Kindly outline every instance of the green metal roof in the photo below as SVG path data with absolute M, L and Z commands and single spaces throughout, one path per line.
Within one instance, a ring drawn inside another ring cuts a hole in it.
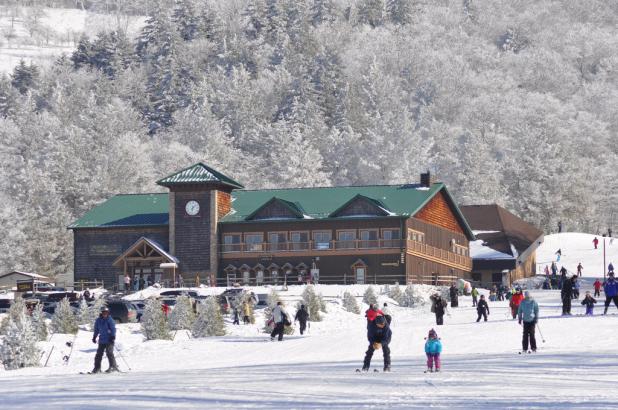
M 281 204 L 286 208 L 294 215 L 298 218 L 303 218 L 304 214 L 304 210 L 302 208 L 299 203 L 296 203 L 279 198 L 273 197 L 266 202 L 262 205 L 258 207 L 250 214 L 244 220 L 250 220 L 254 219 L 255 215 L 270 204 L 274 202 L 277 202 Z
M 384 209 L 388 217 L 405 218 L 412 216 L 425 206 L 438 192 L 443 191 L 467 235 L 472 240 L 474 236 L 464 217 L 443 183 L 435 183 L 430 188 L 422 187 L 418 184 L 338 187 L 303 188 L 262 190 L 238 190 L 232 192 L 232 211 L 221 219 L 219 223 L 238 223 L 251 222 L 250 217 L 267 204 L 274 200 L 280 201 L 296 212 L 302 212 L 301 220 L 319 219 L 323 220 L 328 219 L 334 220 L 354 217 L 336 217 L 331 214 L 356 197 L 362 196 Z M 147 194 L 117 195 L 86 213 L 83 217 L 68 227 L 71 229 L 105 227 L 167 225 L 169 220 L 168 211 L 168 193 L 160 194 Z
M 198 163 L 181 170 L 169 176 L 157 181 L 157 184 L 164 186 L 170 186 L 182 184 L 211 183 L 218 183 L 229 186 L 236 189 L 242 189 L 244 186 L 223 174 L 213 169 L 202 163 Z
M 169 202 L 167 193 L 152 193 L 145 194 L 117 195 L 113 197 L 87 212 L 87 213 L 67 228 L 71 229 L 102 227 L 113 227 L 167 225 L 169 220 Z

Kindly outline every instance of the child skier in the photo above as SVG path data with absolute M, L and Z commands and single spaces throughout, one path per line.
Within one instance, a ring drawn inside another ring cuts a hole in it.
M 477 318 L 476 322 L 479 322 L 482 316 L 484 317 L 484 321 L 487 321 L 487 317 L 489 314 L 489 310 L 487 301 L 485 299 L 484 295 L 481 295 L 477 307 L 478 318 Z
M 589 291 L 587 291 L 585 297 L 581 303 L 581 304 L 586 306 L 586 313 L 584 314 L 592 316 L 593 314 L 594 305 L 597 301 L 591 296 Z
M 435 371 L 439 373 L 441 366 L 440 356 L 442 349 L 442 345 L 440 339 L 439 339 L 435 330 L 431 329 L 428 334 L 427 340 L 425 344 L 425 351 L 427 358 L 427 370 L 424 372 L 433 372 L 434 367 L 435 365 Z

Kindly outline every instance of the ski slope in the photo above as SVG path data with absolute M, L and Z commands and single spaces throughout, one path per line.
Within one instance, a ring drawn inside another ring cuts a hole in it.
M 92 333 L 82 328 L 77 335 L 68 364 L 53 357 L 49 366 L 0 372 L 0 395 L 3 409 L 30 409 L 41 406 L 52 409 L 101 409 L 105 408 L 158 409 L 210 408 L 215 409 L 367 409 L 371 408 L 530 409 L 618 409 L 618 351 L 615 346 L 618 326 L 618 308 L 611 306 L 608 316 L 602 316 L 602 305 L 598 303 L 594 317 L 579 316 L 585 311 L 578 301 L 573 301 L 573 317 L 561 317 L 559 290 L 536 290 L 532 292 L 540 305 L 540 327 L 543 337 L 537 333 L 538 353 L 521 355 L 521 327 L 509 317 L 507 302 L 490 302 L 489 322 L 476 323 L 476 312 L 469 297 L 460 297 L 460 308 L 450 309 L 443 326 L 436 326 L 428 305 L 411 308 L 393 307 L 392 373 L 357 374 L 354 370 L 361 366 L 367 345 L 365 318 L 342 310 L 338 296 L 346 289 L 362 295 L 363 286 L 338 286 L 318 285 L 317 290 L 327 296 L 328 311 L 323 322 L 312 323 L 308 334 L 286 336 L 283 342 L 270 342 L 267 335 L 258 331 L 264 322 L 259 311 L 255 325 L 232 326 L 228 318 L 228 335 L 220 338 L 191 339 L 186 332 L 179 332 L 173 341 L 144 341 L 138 324 L 118 325 L 117 348 L 123 354 L 116 357 L 123 374 L 81 375 L 77 373 L 91 370 L 96 347 L 91 341 Z M 436 329 L 443 342 L 443 373 L 425 374 L 424 338 L 431 327 Z M 586 251 L 583 239 L 563 246 L 563 254 L 583 257 Z M 281 292 L 290 313 L 303 287 L 291 286 L 288 292 Z M 381 352 L 375 352 L 371 368 L 382 368 Z M 590 289 L 594 277 L 584 276 L 583 291 Z M 594 266 L 594 261 L 582 259 L 583 266 Z M 67 336 L 57 335 L 59 341 Z
M 539 268 L 536 272 L 543 273 L 544 267 L 557 259 L 556 251 L 561 248 L 562 254 L 560 261 L 556 262 L 559 270 L 564 265 L 571 274 L 577 273 L 577 266 L 581 261 L 583 268 L 583 277 L 602 277 L 604 272 L 603 255 L 603 240 L 605 240 L 605 249 L 606 261 L 605 268 L 611 261 L 615 266 L 618 262 L 618 239 L 604 238 L 599 235 L 594 235 L 582 233 L 563 233 L 545 236 L 544 244 L 537 250 L 537 263 Z M 592 240 L 596 237 L 599 239 L 598 249 L 595 250 Z

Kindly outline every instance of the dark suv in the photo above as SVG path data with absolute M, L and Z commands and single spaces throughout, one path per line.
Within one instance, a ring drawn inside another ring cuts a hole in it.
M 135 307 L 131 302 L 122 300 L 107 300 L 107 306 L 110 311 L 110 315 L 116 323 L 133 323 L 137 322 L 137 311 Z

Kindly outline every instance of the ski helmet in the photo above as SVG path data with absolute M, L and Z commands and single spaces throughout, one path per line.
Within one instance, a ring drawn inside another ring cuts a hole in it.
M 375 325 L 381 328 L 385 326 L 386 324 L 386 320 L 384 316 L 382 315 L 378 315 L 375 319 Z
M 100 311 L 101 313 L 108 312 L 109 314 L 109 308 L 106 306 L 105 306 L 101 308 Z

